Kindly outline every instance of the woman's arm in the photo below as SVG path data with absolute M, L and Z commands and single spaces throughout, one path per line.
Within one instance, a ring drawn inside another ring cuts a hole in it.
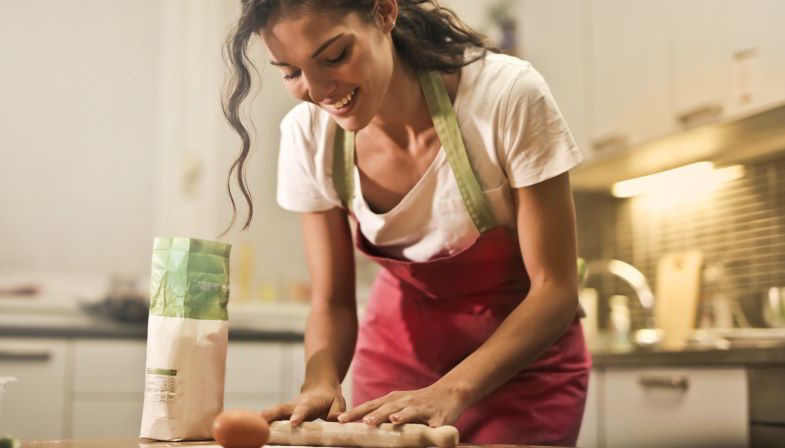
M 526 269 L 531 281 L 531 288 L 526 298 L 504 321 L 488 340 L 476 351 L 443 377 L 442 381 L 462 396 L 467 405 L 472 404 L 499 387 L 532 362 L 563 333 L 574 318 L 578 305 L 577 251 L 575 214 L 568 174 L 564 173 L 554 178 L 532 186 L 515 190 L 518 237 Z
M 367 423 L 376 425 L 385 421 L 401 422 L 422 421 L 434 426 L 453 423 L 466 408 L 498 388 L 531 363 L 564 332 L 574 317 L 578 306 L 575 216 L 568 174 L 563 174 L 538 184 L 516 190 L 517 220 L 520 247 L 531 282 L 531 288 L 525 300 L 507 317 L 486 342 L 433 385 L 416 391 L 398 392 L 363 404 L 340 416 L 339 421 L 349 421 L 361 418 Z
M 301 222 L 312 288 L 311 297 L 311 307 L 305 331 L 306 370 L 300 397 L 290 403 L 277 406 L 263 411 L 262 415 L 271 420 L 290 418 L 293 424 L 316 418 L 333 419 L 347 408 L 339 388 L 350 364 L 355 346 L 357 329 L 354 258 L 351 233 L 345 211 L 336 208 L 321 212 L 302 213 Z

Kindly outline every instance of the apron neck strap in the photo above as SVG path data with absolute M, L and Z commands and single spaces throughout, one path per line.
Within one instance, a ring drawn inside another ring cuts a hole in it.
M 496 221 L 484 193 L 471 167 L 457 121 L 447 90 L 439 73 L 434 71 L 420 73 L 419 78 L 429 111 L 441 143 L 446 152 L 448 162 L 456 179 L 461 196 L 476 227 L 481 234 L 497 226 Z M 333 166 L 333 180 L 335 188 L 343 204 L 350 210 L 354 199 L 354 133 L 344 131 L 340 126 L 336 126 L 336 133 L 334 141 Z

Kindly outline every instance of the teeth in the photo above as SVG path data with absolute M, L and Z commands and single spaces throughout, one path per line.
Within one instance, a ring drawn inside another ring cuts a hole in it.
M 355 90 L 353 90 L 349 93 L 343 98 L 329 107 L 330 107 L 335 110 L 338 110 L 344 107 L 349 103 L 356 92 L 356 88 Z

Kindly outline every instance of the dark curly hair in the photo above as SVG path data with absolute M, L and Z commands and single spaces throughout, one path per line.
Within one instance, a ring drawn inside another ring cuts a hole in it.
M 232 219 L 227 231 L 232 227 L 236 219 L 237 209 L 230 185 L 234 175 L 249 206 L 249 212 L 243 230 L 249 227 L 253 214 L 253 206 L 245 174 L 246 162 L 251 144 L 250 135 L 240 115 L 240 106 L 249 94 L 252 83 L 249 67 L 253 66 L 247 55 L 248 44 L 252 37 L 269 23 L 279 17 L 304 11 L 326 11 L 336 13 L 357 13 L 368 22 L 373 22 L 377 0 L 242 0 L 242 11 L 239 20 L 228 36 L 225 44 L 224 55 L 231 73 L 223 98 L 223 112 L 229 123 L 239 135 L 242 141 L 240 154 L 229 170 L 227 186 L 233 210 Z M 460 20 L 453 11 L 440 5 L 437 0 L 397 0 L 398 15 L 392 37 L 395 48 L 401 58 L 416 71 L 436 70 L 446 73 L 454 73 L 462 67 L 483 57 L 486 51 L 499 52 L 498 48 L 485 36 L 473 30 Z M 467 48 L 476 48 L 482 50 L 469 58 L 464 57 Z

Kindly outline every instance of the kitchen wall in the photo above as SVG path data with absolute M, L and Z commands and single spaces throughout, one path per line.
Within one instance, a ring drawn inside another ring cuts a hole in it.
M 577 192 L 575 196 L 578 225 L 580 255 L 587 259 L 616 258 L 634 265 L 644 273 L 652 287 L 656 286 L 658 261 L 665 253 L 695 249 L 703 251 L 705 265 L 722 262 L 725 273 L 723 280 L 717 287 L 739 302 L 748 315 L 756 312 L 756 300 L 767 287 L 785 284 L 785 200 L 785 150 L 771 157 L 745 163 L 743 177 L 723 184 L 717 190 L 693 194 L 701 185 L 686 188 L 677 196 L 648 195 L 624 199 L 614 198 L 608 193 Z M 603 291 L 601 305 L 605 310 L 610 293 L 633 294 L 622 283 L 594 277 L 588 284 Z M 638 325 L 642 325 L 640 306 L 633 300 L 632 305 Z M 748 316 L 751 325 L 764 326 L 760 317 Z
M 215 2 L 211 0 L 45 0 L 0 2 L 0 52 L 4 61 L 0 77 L 0 152 L 0 235 L 0 271 L 63 272 L 103 279 L 112 273 L 142 278 L 149 276 L 151 238 L 158 235 L 182 235 L 214 239 L 227 227 L 232 213 L 225 187 L 228 170 L 239 148 L 239 140 L 223 119 L 219 99 L 226 69 L 220 54 L 225 35 L 239 12 L 240 2 Z M 274 202 L 279 120 L 296 102 L 281 88 L 280 75 L 260 60 L 264 54 L 257 44 L 250 52 L 260 70 L 264 88 L 249 101 L 247 116 L 252 116 L 256 128 L 255 142 L 247 173 L 256 205 L 254 222 L 249 230 L 241 233 L 238 227 L 223 239 L 232 243 L 260 278 L 305 278 L 306 274 L 296 217 L 281 210 Z M 245 210 L 239 200 L 241 219 Z
M 153 160 L 156 140 L 159 54 L 161 9 L 158 0 L 123 1 L 119 0 L 23 1 L 0 1 L 0 51 L 3 67 L 0 71 L 0 232 L 0 268 L 93 271 L 137 271 L 149 265 L 148 254 L 139 248 L 148 246 L 153 234 L 154 184 Z
M 136 277 L 143 288 L 148 275 L 151 240 L 156 235 L 182 235 L 214 239 L 229 225 L 231 210 L 226 190 L 226 174 L 239 148 L 239 140 L 223 119 L 220 106 L 220 90 L 226 73 L 221 51 L 224 38 L 239 12 L 240 1 L 184 0 L 13 0 L 0 2 L 0 52 L 4 64 L 0 76 L 0 152 L 0 236 L 0 272 L 41 272 L 80 276 L 102 282 L 111 274 Z M 288 294 L 287 284 L 308 281 L 297 215 L 281 210 L 275 202 L 276 169 L 280 119 L 296 103 L 282 87 L 278 70 L 268 64 L 260 44 L 256 41 L 249 52 L 261 75 L 261 87 L 251 96 L 245 112 L 255 126 L 253 149 L 247 172 L 255 207 L 254 220 L 247 232 L 236 227 L 222 239 L 234 245 L 232 265 L 239 295 L 269 299 Z M 486 32 L 494 31 L 484 5 L 465 0 L 446 1 L 468 23 Z M 246 211 L 238 189 L 234 188 L 242 221 Z M 370 276 L 374 270 L 360 261 L 361 276 Z

